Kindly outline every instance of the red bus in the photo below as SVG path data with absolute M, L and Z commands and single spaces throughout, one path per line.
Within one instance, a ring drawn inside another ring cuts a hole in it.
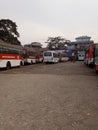
M 43 61 L 43 54 L 41 52 L 37 52 L 36 57 L 38 63 L 44 62 Z
M 89 66 L 94 66 L 94 45 L 95 47 L 94 43 L 90 43 L 90 45 L 88 49 L 85 54 L 85 56 L 84 63 Z
M 25 64 L 32 64 L 37 62 L 37 60 L 36 55 L 37 55 L 36 51 L 33 50 L 35 49 L 28 47 L 24 47 L 25 54 L 24 61 Z
M 9 44 L 10 43 L 6 43 L 2 41 L 0 41 L 0 68 L 4 68 L 9 69 L 12 67 L 20 66 L 24 64 L 24 51 L 22 46 Z

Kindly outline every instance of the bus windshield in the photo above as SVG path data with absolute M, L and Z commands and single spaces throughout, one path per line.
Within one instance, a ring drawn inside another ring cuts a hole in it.
M 52 53 L 50 52 L 44 52 L 44 56 L 52 56 Z

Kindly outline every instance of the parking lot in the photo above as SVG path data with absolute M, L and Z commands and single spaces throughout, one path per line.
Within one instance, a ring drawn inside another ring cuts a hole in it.
M 16 68 L 9 70 L 0 70 L 0 130 L 98 130 L 98 87 L 97 89 L 98 83 L 98 75 L 95 74 L 94 69 L 89 68 L 82 63 L 84 62 L 75 61 L 77 62 L 68 62 L 53 64 L 43 64 L 43 63 L 24 66 Z

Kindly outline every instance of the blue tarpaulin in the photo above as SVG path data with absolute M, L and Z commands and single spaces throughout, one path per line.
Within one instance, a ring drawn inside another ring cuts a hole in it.
M 72 57 L 72 50 L 67 50 L 67 54 L 69 58 Z

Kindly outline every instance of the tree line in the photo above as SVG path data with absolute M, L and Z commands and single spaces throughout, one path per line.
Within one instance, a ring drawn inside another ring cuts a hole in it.
M 9 19 L 1 19 L 0 22 L 0 39 L 5 42 L 17 45 L 21 45 L 21 42 L 18 40 L 19 36 L 20 36 L 18 30 L 17 32 L 17 27 L 16 23 Z M 66 49 L 67 46 L 70 42 L 70 40 L 65 40 L 67 39 L 60 37 L 62 36 L 59 36 L 55 37 L 48 37 L 47 42 L 46 40 L 47 46 L 50 50 L 59 50 Z
M 0 39 L 3 41 L 13 44 L 17 45 L 21 45 L 21 42 L 18 40 L 19 34 L 17 30 L 17 26 L 16 23 L 9 19 L 1 19 L 0 22 Z

